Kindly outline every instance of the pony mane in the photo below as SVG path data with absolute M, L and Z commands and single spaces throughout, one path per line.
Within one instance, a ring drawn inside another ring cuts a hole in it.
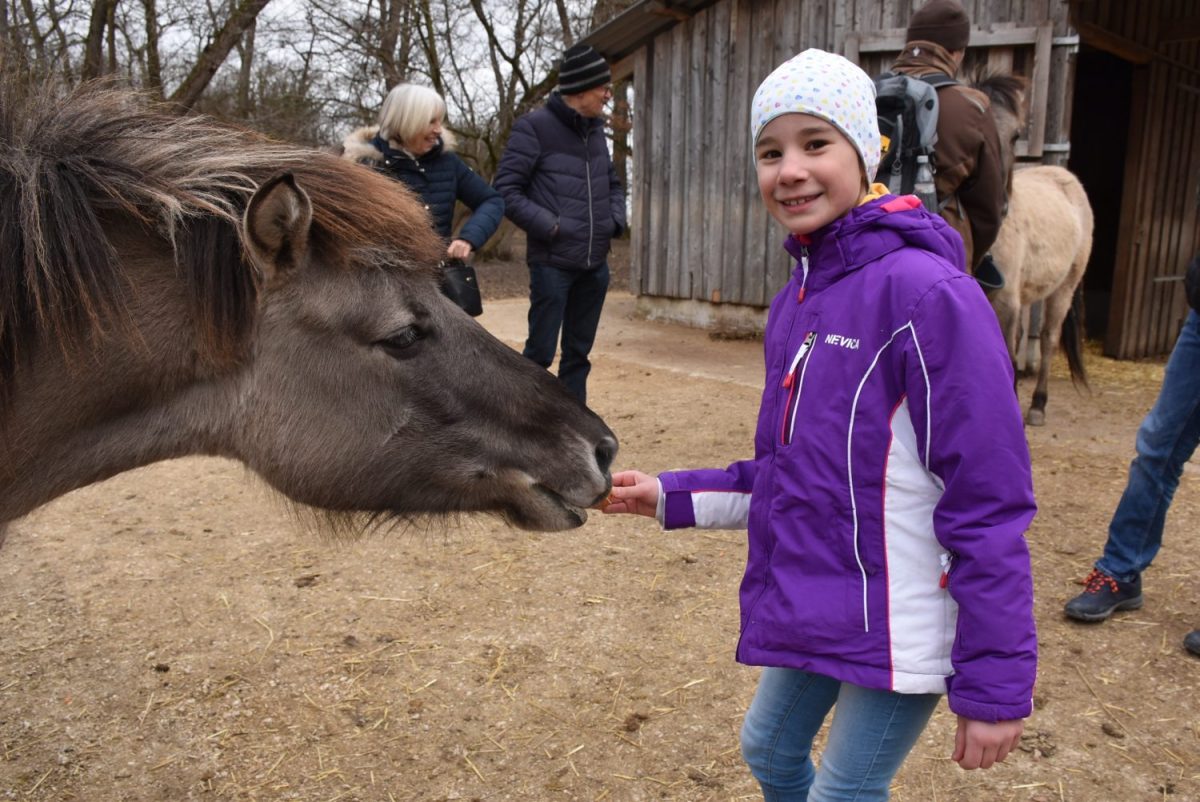
M 971 82 L 971 86 L 985 94 L 993 104 L 998 104 L 1019 119 L 1023 117 L 1023 102 L 1026 83 L 1024 79 L 1019 76 L 1010 74 L 993 72 L 985 70 L 977 74 Z
M 341 262 L 361 251 L 370 260 L 435 265 L 442 247 L 418 201 L 396 181 L 326 153 L 271 140 L 259 134 L 199 116 L 181 116 L 141 95 L 102 84 L 86 84 L 71 92 L 34 91 L 0 80 L 0 253 L 6 264 L 0 272 L 0 404 L 8 402 L 16 367 L 41 345 L 52 341 L 67 350 L 124 319 L 123 300 L 131 289 L 109 231 L 130 224 L 168 248 L 191 305 L 200 359 L 219 366 L 239 358 L 256 318 L 262 277 L 245 256 L 240 219 L 255 188 L 278 173 L 291 172 L 309 195 L 313 207 L 312 248 Z

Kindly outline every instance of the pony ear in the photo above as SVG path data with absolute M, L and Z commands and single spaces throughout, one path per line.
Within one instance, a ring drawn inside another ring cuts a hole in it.
M 243 220 L 244 241 L 251 256 L 269 281 L 279 275 L 299 266 L 305 258 L 312 217 L 312 207 L 308 195 L 296 182 L 291 173 L 283 173 L 264 183 L 253 195 L 246 209 Z

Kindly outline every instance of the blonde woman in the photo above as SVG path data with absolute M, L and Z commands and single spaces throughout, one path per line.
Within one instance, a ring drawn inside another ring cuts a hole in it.
M 429 212 L 435 229 L 447 243 L 446 257 L 466 260 L 483 246 L 496 231 L 504 215 L 504 201 L 500 194 L 453 152 L 454 137 L 445 126 L 446 105 L 442 97 L 432 89 L 414 84 L 400 84 L 390 90 L 381 109 L 377 126 L 362 128 L 345 137 L 343 157 L 372 167 L 402 182 L 418 195 Z M 460 200 L 473 211 L 455 235 L 452 231 L 455 204 Z

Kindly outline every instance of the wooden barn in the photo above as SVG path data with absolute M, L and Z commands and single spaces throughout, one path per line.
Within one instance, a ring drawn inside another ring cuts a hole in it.
M 871 74 L 883 71 L 902 47 L 907 19 L 924 0 L 641 0 L 584 39 L 613 60 L 615 78 L 631 78 L 633 130 L 631 190 L 633 285 L 642 314 L 723 329 L 758 328 L 773 292 L 785 282 L 790 265 L 780 245 L 785 232 L 762 211 L 751 164 L 748 116 L 751 97 L 759 82 L 781 61 L 810 46 L 846 54 Z M 1027 78 L 1028 123 L 1017 149 L 1022 163 L 1064 164 L 1082 179 L 1095 210 L 1097 235 L 1085 284 L 1088 334 L 1103 339 L 1105 353 L 1122 359 L 1159 355 L 1170 351 L 1186 309 L 1181 282 L 1184 267 L 1200 242 L 1200 7 L 1191 0 L 963 0 L 974 25 L 965 69 L 982 64 Z

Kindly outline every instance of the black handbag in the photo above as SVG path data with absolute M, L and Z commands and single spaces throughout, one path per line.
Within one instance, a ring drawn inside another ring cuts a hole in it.
M 450 259 L 442 263 L 442 290 L 445 295 L 472 317 L 479 316 L 482 312 L 482 304 L 477 275 L 474 267 L 460 259 Z

